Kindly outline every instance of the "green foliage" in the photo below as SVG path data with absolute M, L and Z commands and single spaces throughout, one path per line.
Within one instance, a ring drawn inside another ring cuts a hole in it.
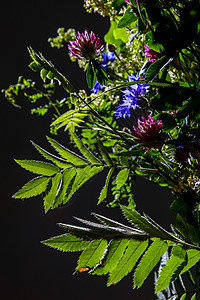
M 185 260 L 185 256 L 188 254 L 186 252 L 181 245 L 177 245 L 173 247 L 171 256 L 166 265 L 162 269 L 159 278 L 157 279 L 155 292 L 157 293 L 158 292 L 167 288 L 171 282 L 175 280 L 178 276 L 179 273 L 180 275 L 180 270 L 182 270 L 186 262 Z
M 141 287 L 144 281 L 152 270 L 157 264 L 168 248 L 168 244 L 163 240 L 156 239 L 151 245 L 145 253 L 142 258 L 138 266 L 134 275 L 134 287 L 137 288 Z
M 84 183 L 103 170 L 107 174 L 98 199 L 98 204 L 105 203 L 110 207 L 121 206 L 122 212 L 132 226 L 128 226 L 99 215 L 94 215 L 100 223 L 78 219 L 85 227 L 66 224 L 60 224 L 68 233 L 46 240 L 44 244 L 62 251 L 83 251 L 75 271 L 80 273 L 87 271 L 91 274 L 108 275 L 108 286 L 115 284 L 133 270 L 133 288 L 140 288 L 160 261 L 159 271 L 155 273 L 157 299 L 197 299 L 200 288 L 193 278 L 190 269 L 196 267 L 198 276 L 200 255 L 200 218 L 199 214 L 200 180 L 199 164 L 200 158 L 200 136 L 199 71 L 200 52 L 199 48 L 200 28 L 200 4 L 198 0 L 184 1 L 175 0 L 167 1 L 139 1 L 131 0 L 129 4 L 123 0 L 111 1 L 85 1 L 85 6 L 88 11 L 94 10 L 102 15 L 110 17 L 110 27 L 104 38 L 108 51 L 89 61 L 78 59 L 79 66 L 85 70 L 88 90 L 77 91 L 68 79 L 56 69 L 54 65 L 41 54 L 29 47 L 29 53 L 32 60 L 29 66 L 32 70 L 38 73 L 43 83 L 41 88 L 32 80 L 19 77 L 17 84 L 10 86 L 2 91 L 9 102 L 19 108 L 16 98 L 22 95 L 33 105 L 30 112 L 42 116 L 54 109 L 54 114 L 50 129 L 53 134 L 62 128 L 67 131 L 76 150 L 68 149 L 52 138 L 47 139 L 57 154 L 53 154 L 33 143 L 34 147 L 48 162 L 32 160 L 15 160 L 19 165 L 38 176 L 24 185 L 13 197 L 23 199 L 43 194 L 45 212 L 58 206 L 66 204 Z M 134 182 L 137 175 L 172 190 L 174 200 L 170 207 L 177 215 L 176 226 L 172 225 L 172 233 L 166 230 L 145 214 L 141 214 L 135 210 L 137 199 L 134 198 Z M 57 37 L 49 39 L 51 46 L 60 48 L 75 39 L 75 30 L 60 28 Z M 131 119 L 116 118 L 113 113 L 118 105 L 124 112 L 130 108 Z M 154 118 L 156 124 L 142 123 L 138 126 L 139 135 L 136 140 L 135 135 L 138 119 L 144 116 Z M 182 279 L 185 273 L 189 274 L 193 289 L 189 296 Z M 57 100 L 56 92 L 58 85 L 63 89 L 65 94 L 63 100 Z M 140 78 L 137 82 L 129 82 L 131 74 L 139 74 Z M 100 90 L 92 89 L 97 82 L 101 85 Z M 176 287 L 178 281 L 182 290 L 177 292 Z M 110 50 L 115 56 L 112 60 L 105 55 L 111 55 Z M 137 108 L 133 110 L 133 98 L 137 103 Z M 149 47 L 148 53 L 144 51 L 144 44 Z M 142 89 L 147 85 L 148 91 Z
M 166 264 L 162 268 L 157 279 L 156 286 L 156 293 L 160 292 L 167 288 L 171 282 L 173 282 L 183 273 L 190 269 L 200 258 L 200 248 L 193 244 L 188 244 L 186 241 L 178 239 L 168 232 L 164 229 L 160 230 L 160 236 L 151 230 L 152 223 L 156 223 L 152 220 L 141 218 L 138 212 L 132 210 L 131 221 L 137 221 L 133 224 L 139 228 L 130 227 L 100 215 L 93 214 L 101 223 L 97 223 L 77 218 L 75 218 L 87 226 L 82 227 L 66 224 L 59 224 L 70 233 L 52 238 L 43 242 L 46 245 L 62 251 L 79 251 L 84 250 L 79 258 L 76 270 L 83 269 L 91 274 L 104 275 L 108 274 L 108 280 L 107 285 L 109 286 L 118 282 L 135 268 L 133 284 L 135 289 L 141 287 L 149 274 L 162 258 L 170 246 L 173 246 L 170 257 Z M 163 235 L 167 236 L 163 240 Z M 130 209 L 129 211 L 129 219 L 130 217 Z
M 89 61 L 87 69 L 86 77 L 89 89 L 92 90 L 97 80 L 100 84 L 107 85 L 108 79 L 108 77 L 105 71 L 95 59 Z
M 66 148 L 54 140 L 48 137 L 48 140 L 54 149 L 59 153 L 60 157 L 57 157 L 43 149 L 35 144 L 34 145 L 39 152 L 47 159 L 52 161 L 55 165 L 49 163 L 31 160 L 15 160 L 22 167 L 36 174 L 42 175 L 41 177 L 37 177 L 29 182 L 12 197 L 17 198 L 27 198 L 35 196 L 45 192 L 44 201 L 45 213 L 51 208 L 54 208 L 61 204 L 65 204 L 82 185 L 92 177 L 103 169 L 101 162 L 87 150 L 81 142 L 74 136 L 75 141 L 78 145 L 82 154 L 86 157 L 81 157 L 72 151 Z M 94 161 L 98 165 L 94 167 Z

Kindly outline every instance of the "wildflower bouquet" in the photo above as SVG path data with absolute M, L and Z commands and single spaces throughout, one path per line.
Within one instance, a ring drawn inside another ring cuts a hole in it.
M 66 47 L 72 61 L 79 64 L 88 84 L 86 90 L 78 90 L 44 55 L 28 48 L 32 61 L 29 66 L 34 71 L 39 73 L 43 83 L 42 89 L 32 80 L 20 77 L 17 84 L 11 86 L 3 91 L 6 97 L 14 106 L 18 106 L 16 99 L 21 93 L 31 101 L 36 104 L 45 99 L 47 104 L 34 107 L 31 112 L 42 116 L 53 111 L 50 135 L 56 135 L 62 130 L 67 131 L 74 148 L 70 149 L 56 141 L 56 138 L 48 137 L 48 141 L 57 154 L 52 153 L 33 143 L 33 145 L 48 162 L 31 160 L 15 160 L 22 167 L 37 175 L 12 196 L 18 200 L 43 194 L 45 212 L 67 203 L 78 189 L 91 178 L 104 170 L 108 173 L 97 202 L 112 207 L 119 206 L 126 219 L 130 222 L 128 226 L 104 216 L 93 213 L 98 222 L 77 219 L 85 226 L 59 224 L 67 233 L 43 241 L 44 244 L 62 251 L 83 251 L 78 261 L 76 273 L 87 272 L 98 275 L 108 275 L 108 286 L 118 283 L 121 279 L 133 270 L 133 288 L 140 288 L 151 271 L 155 269 L 155 294 L 157 299 L 198 299 L 199 292 L 200 230 L 199 202 L 200 198 L 200 122 L 200 80 L 200 0 L 142 0 L 85 0 L 85 7 L 88 12 L 95 12 L 110 19 L 110 28 L 102 41 L 96 32 L 77 32 L 73 29 L 58 28 L 58 37 L 48 39 L 52 47 Z M 167 231 L 145 214 L 141 215 L 136 209 L 138 199 L 133 198 L 133 184 L 138 175 L 171 190 L 174 200 L 170 207 L 177 215 L 175 225 L 171 225 L 171 232 Z M 62 89 L 63 98 L 58 101 L 56 91 Z M 185 275 L 189 276 L 191 285 L 184 285 Z

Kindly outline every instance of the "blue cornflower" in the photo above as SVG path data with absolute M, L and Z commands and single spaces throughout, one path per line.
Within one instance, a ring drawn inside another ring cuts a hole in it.
M 130 115 L 130 108 L 135 109 L 137 105 L 137 100 L 135 97 L 135 101 L 132 99 L 123 99 L 123 103 L 116 107 L 118 109 L 113 112 L 116 117 L 117 118 L 119 118 L 124 117 L 122 118 L 130 117 L 131 113 Z
M 114 53 L 109 51 L 106 52 L 108 53 L 104 53 L 103 51 L 102 56 L 103 60 L 101 61 L 100 62 L 101 67 L 105 69 L 106 70 L 110 69 L 109 68 L 109 62 L 113 62 L 116 58 Z M 103 90 L 103 85 L 98 82 L 97 80 L 92 90 L 91 91 L 96 94 L 101 90 Z
M 97 80 L 92 90 L 91 91 L 96 94 L 101 90 L 103 90 L 103 86 L 104 85 L 100 84 Z
M 130 110 L 131 108 L 135 110 L 137 106 L 141 106 L 137 103 L 140 102 L 143 98 L 143 94 L 147 93 L 149 90 L 149 86 L 145 84 L 137 84 L 135 83 L 127 88 L 123 91 L 122 91 L 124 95 L 123 98 L 123 103 L 118 106 L 116 111 L 114 111 L 114 115 L 115 114 L 117 118 L 124 117 L 122 118 L 130 117 Z M 128 75 L 128 81 L 130 82 L 134 82 L 139 80 L 140 78 L 141 77 L 137 74 L 135 77 L 132 73 L 129 77 Z
M 114 61 L 116 58 L 115 54 L 113 52 L 107 51 L 107 53 L 102 52 L 102 55 L 103 61 L 101 61 L 101 67 L 103 67 L 106 71 L 109 67 L 108 63 L 110 62 L 114 62 Z

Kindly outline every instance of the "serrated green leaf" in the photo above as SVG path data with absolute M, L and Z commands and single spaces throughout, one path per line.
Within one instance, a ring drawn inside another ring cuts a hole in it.
M 147 216 L 146 215 L 142 216 L 135 210 L 134 210 L 131 208 L 122 205 L 120 206 L 124 215 L 129 221 L 130 222 L 140 229 L 144 231 L 150 235 L 154 237 L 156 237 L 166 239 L 168 240 L 175 239 L 174 237 L 159 225 L 154 221 L 152 220 Z
M 183 274 L 184 273 L 194 266 L 200 259 L 200 251 L 195 249 L 190 249 L 188 250 L 187 251 L 187 255 L 188 259 L 187 263 L 183 269 L 180 274 Z
M 54 148 L 61 156 L 61 157 L 65 159 L 69 162 L 77 166 L 80 165 L 87 165 L 88 163 L 89 162 L 75 153 L 66 148 L 56 141 L 54 139 L 47 137 L 48 140 Z
M 60 169 L 56 166 L 49 163 L 39 161 L 31 160 L 15 160 L 20 166 L 27 170 L 39 175 L 50 176 L 52 176 L 56 174 Z
M 148 276 L 149 274 L 156 265 L 167 250 L 168 248 L 166 241 L 158 239 L 155 239 L 155 240 L 148 249 L 143 256 L 135 272 L 134 277 L 134 288 L 138 288 L 142 286 L 143 283 Z
M 171 282 L 172 282 L 180 275 L 181 269 L 180 270 L 177 269 L 182 268 L 182 270 L 184 266 L 183 263 L 185 263 L 186 251 L 182 246 L 178 245 L 177 245 L 172 249 L 172 253 L 171 256 L 166 264 L 167 265 L 163 267 L 160 273 L 156 283 L 155 293 L 156 293 L 163 290 L 167 288 Z
M 13 195 L 13 198 L 22 198 L 20 199 L 28 198 L 39 195 L 46 190 L 48 184 L 50 180 L 50 178 L 49 177 L 39 176 L 41 177 L 37 177 L 27 183 L 17 192 Z
M 75 178 L 70 190 L 69 190 L 64 203 L 66 203 L 80 187 L 87 181 L 96 174 L 103 170 L 103 167 L 93 167 L 87 166 L 84 168 L 78 168 L 77 171 Z
M 102 190 L 101 191 L 98 201 L 98 205 L 99 204 L 107 197 L 108 186 L 112 175 L 114 171 L 114 168 L 111 168 L 108 173 L 105 184 Z
M 60 186 L 59 191 L 56 196 L 53 204 L 53 208 L 54 208 L 63 203 L 65 203 L 65 199 L 67 194 L 67 191 L 68 187 L 76 174 L 76 169 L 74 168 L 72 169 L 67 169 L 62 175 L 61 182 Z
M 33 142 L 32 143 L 33 145 L 43 156 L 44 157 L 48 160 L 49 160 L 55 163 L 59 168 L 66 169 L 71 167 L 73 165 L 71 164 L 65 160 L 54 155 L 45 150 Z
M 72 137 L 76 145 L 82 154 L 91 164 L 96 165 L 100 165 L 102 164 L 101 161 L 94 156 L 87 148 L 77 136 L 76 134 L 73 134 Z
M 83 240 L 83 239 L 69 233 L 58 236 L 54 237 L 53 237 L 49 239 L 42 241 L 42 243 L 52 248 L 62 251 L 72 251 L 70 252 L 85 250 L 83 249 L 87 248 L 90 243 L 90 241 Z
M 109 286 L 118 282 L 131 271 L 137 262 L 140 257 L 147 247 L 148 245 L 148 241 L 139 241 L 131 239 L 128 245 L 124 254 L 117 265 L 110 273 L 110 274 L 107 285 Z
M 127 180 L 129 175 L 130 169 L 126 168 L 124 169 L 122 169 L 118 174 L 116 178 L 116 184 L 118 189 L 119 189 L 124 185 Z
M 106 250 L 106 254 L 102 261 L 100 265 L 96 270 L 95 268 L 94 274 L 101 275 L 107 274 L 107 273 L 112 271 L 117 265 L 123 254 L 129 242 L 129 239 L 113 239 L 115 240 L 111 240 Z
M 51 180 L 51 186 L 50 190 L 46 196 L 45 195 L 44 201 L 44 205 L 45 213 L 51 208 L 55 200 L 57 192 L 58 192 L 61 178 L 61 173 L 59 173 L 55 175 Z
M 113 166 L 113 164 L 112 160 L 109 155 L 109 154 L 106 149 L 103 145 L 100 140 L 97 141 L 98 147 L 102 156 L 104 160 L 108 166 Z
M 84 250 L 80 257 L 78 261 L 78 265 L 76 269 L 78 269 L 84 267 L 94 268 L 99 262 L 101 259 L 106 249 L 107 243 L 107 241 L 103 239 L 97 239 L 99 240 L 94 240 L 90 242 L 89 246 Z
M 124 215 L 129 221 L 140 229 L 144 230 L 145 232 L 153 234 L 155 236 L 159 235 L 158 236 L 159 238 L 160 231 L 151 223 L 145 218 L 140 215 L 137 211 L 127 207 L 121 205 L 122 211 Z

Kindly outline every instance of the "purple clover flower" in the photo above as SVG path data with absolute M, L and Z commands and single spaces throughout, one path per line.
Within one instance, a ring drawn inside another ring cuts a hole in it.
M 135 139 L 138 143 L 153 142 L 155 142 L 155 145 L 151 145 L 148 149 L 147 151 L 151 149 L 151 148 L 155 148 L 159 149 L 159 144 L 158 146 L 157 142 L 161 142 L 165 141 L 166 137 L 165 133 L 162 132 L 162 121 L 160 120 L 155 121 L 154 117 L 151 117 L 149 115 L 147 120 L 143 117 L 142 116 L 142 120 L 138 119 L 138 128 L 137 128 L 134 126 L 133 125 Z
M 123 91 L 122 91 L 124 95 L 123 98 L 123 103 L 116 107 L 118 109 L 113 112 L 117 119 L 118 118 L 122 117 L 124 118 L 129 117 L 131 116 L 130 111 L 130 109 L 136 109 L 136 107 L 140 107 L 140 102 L 143 98 L 143 95 L 147 93 L 149 90 L 149 86 L 145 84 L 138 84 L 134 83 L 136 84 L 131 85 Z M 139 80 L 140 78 L 141 77 L 137 74 L 135 77 L 132 73 L 129 77 L 128 75 L 128 81 L 130 82 L 134 82 Z
M 70 41 L 68 45 L 69 53 L 70 51 L 71 55 L 78 59 L 84 59 L 82 58 L 88 59 L 92 59 L 96 57 L 104 50 L 104 46 L 103 46 L 101 41 L 100 38 L 91 31 L 89 34 L 87 30 L 85 30 L 84 33 L 82 33 L 78 32 L 78 34 L 75 38 L 75 41 Z
M 153 50 L 146 45 L 144 45 L 145 52 L 145 56 L 149 58 L 149 60 L 147 61 L 154 62 L 158 59 L 162 57 L 162 54 Z

